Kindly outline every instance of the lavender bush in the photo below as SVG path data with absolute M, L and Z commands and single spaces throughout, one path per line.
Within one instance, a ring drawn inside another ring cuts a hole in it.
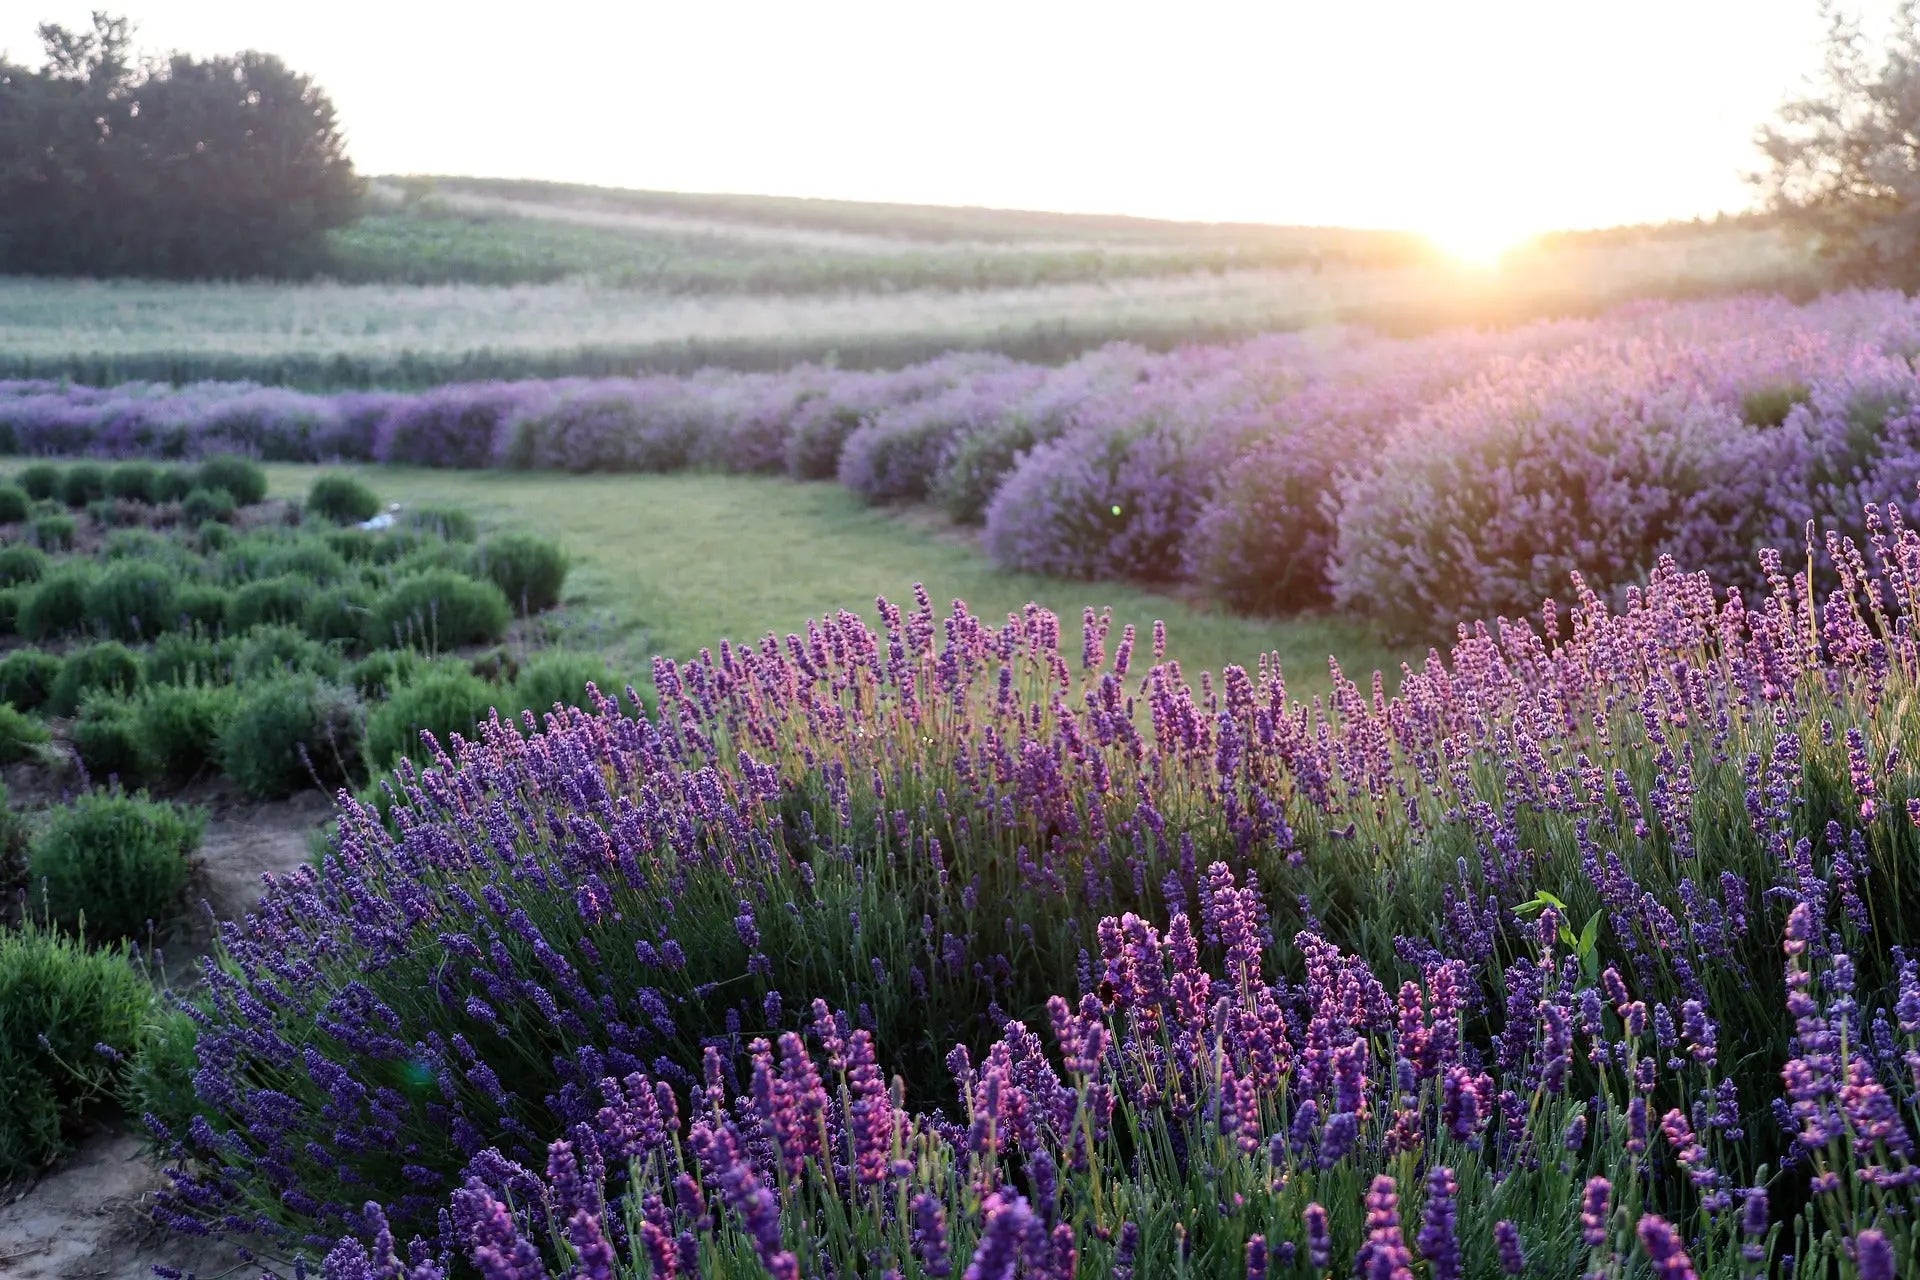
M 878 629 L 847 615 L 656 671 L 658 715 L 632 718 L 610 703 L 485 730 L 397 778 L 390 819 L 350 804 L 324 863 L 279 882 L 207 966 L 189 1109 L 150 1119 L 177 1164 L 169 1218 L 188 1229 L 251 1233 L 268 1252 L 326 1252 L 345 1234 L 384 1250 L 366 1206 L 425 1249 L 415 1268 L 480 1244 L 534 1275 L 550 1229 L 567 1267 L 583 1207 L 626 1275 L 662 1272 L 644 1229 L 691 1235 L 701 1274 L 822 1272 L 856 1257 L 932 1276 L 912 1240 L 922 1194 L 946 1217 L 949 1260 L 972 1256 L 1011 1197 L 1101 1265 L 1235 1266 L 1260 1234 L 1267 1267 L 1316 1274 L 1377 1242 L 1365 1197 L 1426 1208 L 1435 1165 L 1453 1172 L 1464 1275 L 1520 1268 L 1751 1275 L 1790 1255 L 1844 1276 L 1859 1255 L 1913 1257 L 1907 1217 L 1911 1050 L 1920 999 L 1904 950 L 1920 942 L 1920 777 L 1912 763 L 1920 538 L 1895 511 L 1872 509 L 1860 545 L 1838 535 L 1812 548 L 1833 590 L 1765 555 L 1755 600 L 1664 563 L 1619 605 L 1577 586 L 1572 610 L 1462 633 L 1448 659 L 1302 706 L 1271 664 L 1190 682 L 1145 638 L 1086 613 L 1076 643 L 1037 607 L 993 627 L 964 610 L 881 606 Z M 821 1142 L 757 1117 L 762 1092 L 812 1088 L 796 1054 L 761 1072 L 753 1045 L 820 1026 L 812 1000 L 845 1012 L 845 1095 L 828 1090 Z M 618 1214 L 581 1201 L 550 1221 L 536 1178 L 559 1134 L 586 1172 L 652 1152 Z M 687 1148 L 589 1146 L 575 1135 L 665 1088 L 687 1123 Z M 981 1274 L 1047 1274 L 1011 1224 Z M 1060 1027 L 1064 1076 L 1009 1021 Z M 670 1181 L 683 1217 L 659 1220 L 647 1202 Z M 1156 952 L 1126 915 L 1167 923 Z M 680 1198 L 683 1170 L 717 1216 Z

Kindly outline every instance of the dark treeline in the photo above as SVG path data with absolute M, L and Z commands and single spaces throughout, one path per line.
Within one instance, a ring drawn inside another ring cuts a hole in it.
M 95 12 L 91 31 L 41 26 L 45 64 L 35 71 L 0 59 L 0 274 L 220 277 L 297 274 L 320 263 L 326 231 L 355 218 L 363 195 L 328 98 L 312 81 L 269 55 L 252 52 L 203 60 L 178 53 L 163 61 L 135 62 L 126 20 Z

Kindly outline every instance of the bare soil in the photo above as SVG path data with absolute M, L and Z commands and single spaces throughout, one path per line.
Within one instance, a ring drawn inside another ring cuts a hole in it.
M 166 1184 L 159 1164 L 144 1153 L 142 1139 L 128 1127 L 102 1127 L 36 1180 L 0 1188 L 0 1279 L 16 1280 L 150 1280 L 159 1265 L 203 1277 L 256 1275 L 231 1245 L 181 1236 L 155 1226 L 147 1212 L 152 1194 Z M 308 860 L 311 836 L 333 815 L 332 801 L 316 791 L 269 803 L 246 801 L 221 781 L 190 788 L 169 798 L 205 807 L 208 820 L 182 914 L 154 942 L 155 971 L 171 987 L 182 990 L 197 981 L 199 959 L 211 951 L 215 921 L 243 916 L 262 897 L 266 876 L 288 873 Z M 54 769 L 26 766 L 6 771 L 13 800 L 29 810 L 57 802 L 74 782 Z

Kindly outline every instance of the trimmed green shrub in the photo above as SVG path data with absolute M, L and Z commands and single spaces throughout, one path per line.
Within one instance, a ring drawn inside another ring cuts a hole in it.
M 475 572 L 496 584 L 515 609 L 523 615 L 544 611 L 557 603 L 569 566 L 565 550 L 550 540 L 526 533 L 509 533 L 490 539 L 479 547 L 474 556 Z
M 436 539 L 423 539 L 391 563 L 390 576 L 401 576 L 433 570 L 450 570 L 478 579 L 482 576 L 472 572 L 472 554 L 470 549 L 457 544 L 443 542 Z
M 197 487 L 212 490 L 223 490 L 240 506 L 253 505 L 265 499 L 268 489 L 267 475 L 258 464 L 244 458 L 227 455 L 207 459 L 199 466 L 196 476 Z
M 201 683 L 174 683 L 148 686 L 131 699 L 130 711 L 138 744 L 141 771 L 145 776 L 184 780 L 217 765 L 218 745 L 238 707 L 239 692 L 230 686 Z
M 321 535 L 322 543 L 350 564 L 373 563 L 379 536 L 371 532 L 349 527 L 325 530 Z
M 166 918 L 188 880 L 187 858 L 200 841 L 204 818 L 199 812 L 119 791 L 94 790 L 53 811 L 47 826 L 33 844 L 29 866 L 34 902 L 43 902 L 49 918 L 68 927 L 84 923 L 96 936 L 131 937 L 143 932 L 148 922 Z
M 69 564 L 56 569 L 38 582 L 20 604 L 17 625 L 20 634 L 35 641 L 57 636 L 75 634 L 81 631 L 87 616 L 85 595 L 93 575 L 89 565 Z
M 198 526 L 210 521 L 224 522 L 233 519 L 236 508 L 232 495 L 222 489 L 196 488 L 181 501 L 181 516 L 186 522 Z
M 543 719 L 556 703 L 596 710 L 586 693 L 587 683 L 592 682 L 603 697 L 614 700 L 631 714 L 635 708 L 625 692 L 628 682 L 615 676 L 605 662 L 595 655 L 553 649 L 540 654 L 523 665 L 512 686 L 512 702 L 515 709 L 530 710 Z
M 216 641 L 205 631 L 183 631 L 164 634 L 154 642 L 146 660 L 146 684 L 171 684 L 205 682 L 224 682 L 230 678 L 230 646 Z
M 144 669 L 137 655 L 116 640 L 89 646 L 68 655 L 49 692 L 47 708 L 52 715 L 65 716 L 75 713 L 87 692 L 131 693 L 143 684 Z
M 317 640 L 340 643 L 357 649 L 366 634 L 375 593 L 367 587 L 348 585 L 327 587 L 314 595 L 303 610 L 300 625 L 307 634 Z
M 315 783 L 329 787 L 343 785 L 357 768 L 361 754 L 363 709 L 354 693 L 305 673 L 287 673 L 243 688 L 236 710 L 220 743 L 221 769 L 248 793 L 260 798 L 276 798 Z
M 231 594 L 221 587 L 202 583 L 186 583 L 179 586 L 175 593 L 173 604 L 174 615 L 179 624 L 211 631 L 224 625 L 231 600 Z
M 0 585 L 8 586 L 39 581 L 46 573 L 50 563 L 48 556 L 38 548 L 24 543 L 14 543 L 0 547 Z
M 35 545 L 48 552 L 69 550 L 73 547 L 77 530 L 77 524 L 73 517 L 63 514 L 50 514 L 38 517 L 34 522 L 32 535 Z
M 64 664 L 58 656 L 36 649 L 24 648 L 15 650 L 0 658 L 0 701 L 24 711 L 38 708 L 46 702 Z
M 393 691 L 425 666 L 425 660 L 411 649 L 377 649 L 347 669 L 343 680 L 368 701 L 375 702 L 387 699 Z
M 397 578 L 374 603 L 367 631 L 369 647 L 410 646 L 430 652 L 497 640 L 504 632 L 512 614 L 507 599 L 493 583 L 477 581 L 451 570 L 436 569 Z
M 234 591 L 230 598 L 226 621 L 228 632 L 239 635 L 256 626 L 272 623 L 297 623 L 315 589 L 311 580 L 294 575 L 283 575 L 249 582 Z
M 40 928 L 30 918 L 21 929 L 0 929 L 0 1182 L 28 1173 L 50 1162 L 96 1108 L 112 1106 L 122 1071 L 116 1060 L 95 1048 L 103 1044 L 120 1056 L 134 1053 L 154 1000 L 153 986 L 134 966 L 127 948 L 94 949 L 78 939 Z
M 323 585 L 342 581 L 351 576 L 351 569 L 345 560 L 336 552 L 317 539 L 302 537 L 298 541 L 276 544 L 257 557 L 253 574 L 248 575 L 256 578 L 297 574 Z
M 40 462 L 31 464 L 21 470 L 15 478 L 18 485 L 32 500 L 54 500 L 62 489 L 62 473 L 59 467 L 51 463 Z
M 448 734 L 456 733 L 473 738 L 475 725 L 488 717 L 496 706 L 509 704 L 502 691 L 462 668 L 436 665 L 393 690 L 386 701 L 375 710 L 367 725 L 367 756 L 376 768 L 389 768 L 400 755 L 422 762 L 431 759 L 431 751 L 420 738 L 421 731 L 432 732 L 443 748 L 449 745 Z
M 316 479 L 310 489 L 305 509 L 337 524 L 352 524 L 370 519 L 382 509 L 381 499 L 370 488 L 355 477 L 342 474 L 325 474 Z
M 128 559 L 112 562 L 89 582 L 83 595 L 89 622 L 94 632 L 134 642 L 172 628 L 178 620 L 173 606 L 178 577 L 169 567 L 148 559 Z
M 102 556 L 107 560 L 150 559 L 177 566 L 181 561 L 176 542 L 150 529 L 140 528 L 119 529 L 108 536 L 102 548 Z
M 123 783 L 136 781 L 144 776 L 144 761 L 138 726 L 128 699 L 115 695 L 89 692 L 83 699 L 71 730 L 72 743 L 89 776 L 98 781 L 117 780 Z
M 477 525 L 472 515 L 460 508 L 433 506 L 424 506 L 403 513 L 399 522 L 402 528 L 429 533 L 451 542 L 473 542 L 477 536 Z
M 24 595 L 33 588 L 27 587 L 0 587 L 0 636 L 7 636 L 17 634 L 18 614 Z
M 88 461 L 71 465 L 61 477 L 59 497 L 70 508 L 80 508 L 107 496 L 107 472 L 103 466 Z
M 7 702 L 0 702 L 0 764 L 14 763 L 31 757 L 39 746 L 50 740 L 50 735 L 44 726 Z
M 229 526 L 216 519 L 209 518 L 198 523 L 195 533 L 195 543 L 202 552 L 210 554 L 233 546 L 239 535 Z
M 132 1115 L 157 1117 L 171 1133 L 183 1133 L 201 1110 L 192 1080 L 199 1067 L 197 1054 L 198 1030 L 193 1018 L 181 1008 L 156 1006 L 127 1072 L 126 1088 L 130 1103 L 127 1110 Z
M 299 628 L 283 624 L 270 624 L 254 628 L 233 641 L 233 681 L 241 684 L 285 671 L 304 671 L 330 678 L 337 675 L 341 664 L 338 652 L 311 638 Z
M 30 512 L 30 497 L 24 490 L 13 484 L 0 483 L 0 524 L 20 523 L 28 519 Z
M 154 500 L 160 503 L 180 502 L 195 488 L 195 478 L 191 471 L 182 467 L 172 466 L 161 469 L 156 475 L 153 488 Z
M 109 496 L 118 499 L 150 505 L 157 501 L 158 469 L 151 463 L 134 461 L 122 463 L 112 468 L 106 477 L 106 491 Z

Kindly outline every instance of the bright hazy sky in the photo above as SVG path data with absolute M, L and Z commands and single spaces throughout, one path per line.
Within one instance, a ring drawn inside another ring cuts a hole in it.
M 848 0 L 579 2 L 153 0 L 131 7 L 142 49 L 213 53 L 260 47 L 313 75 L 335 98 L 361 170 L 528 177 L 669 190 L 730 191 L 1413 229 L 1460 237 L 1665 219 L 1747 208 L 1753 131 L 1817 63 L 1821 24 L 1813 0 L 1517 0 L 1166 2 Z M 95 0 L 0 0 L 0 49 L 38 65 L 35 21 L 82 23 Z

